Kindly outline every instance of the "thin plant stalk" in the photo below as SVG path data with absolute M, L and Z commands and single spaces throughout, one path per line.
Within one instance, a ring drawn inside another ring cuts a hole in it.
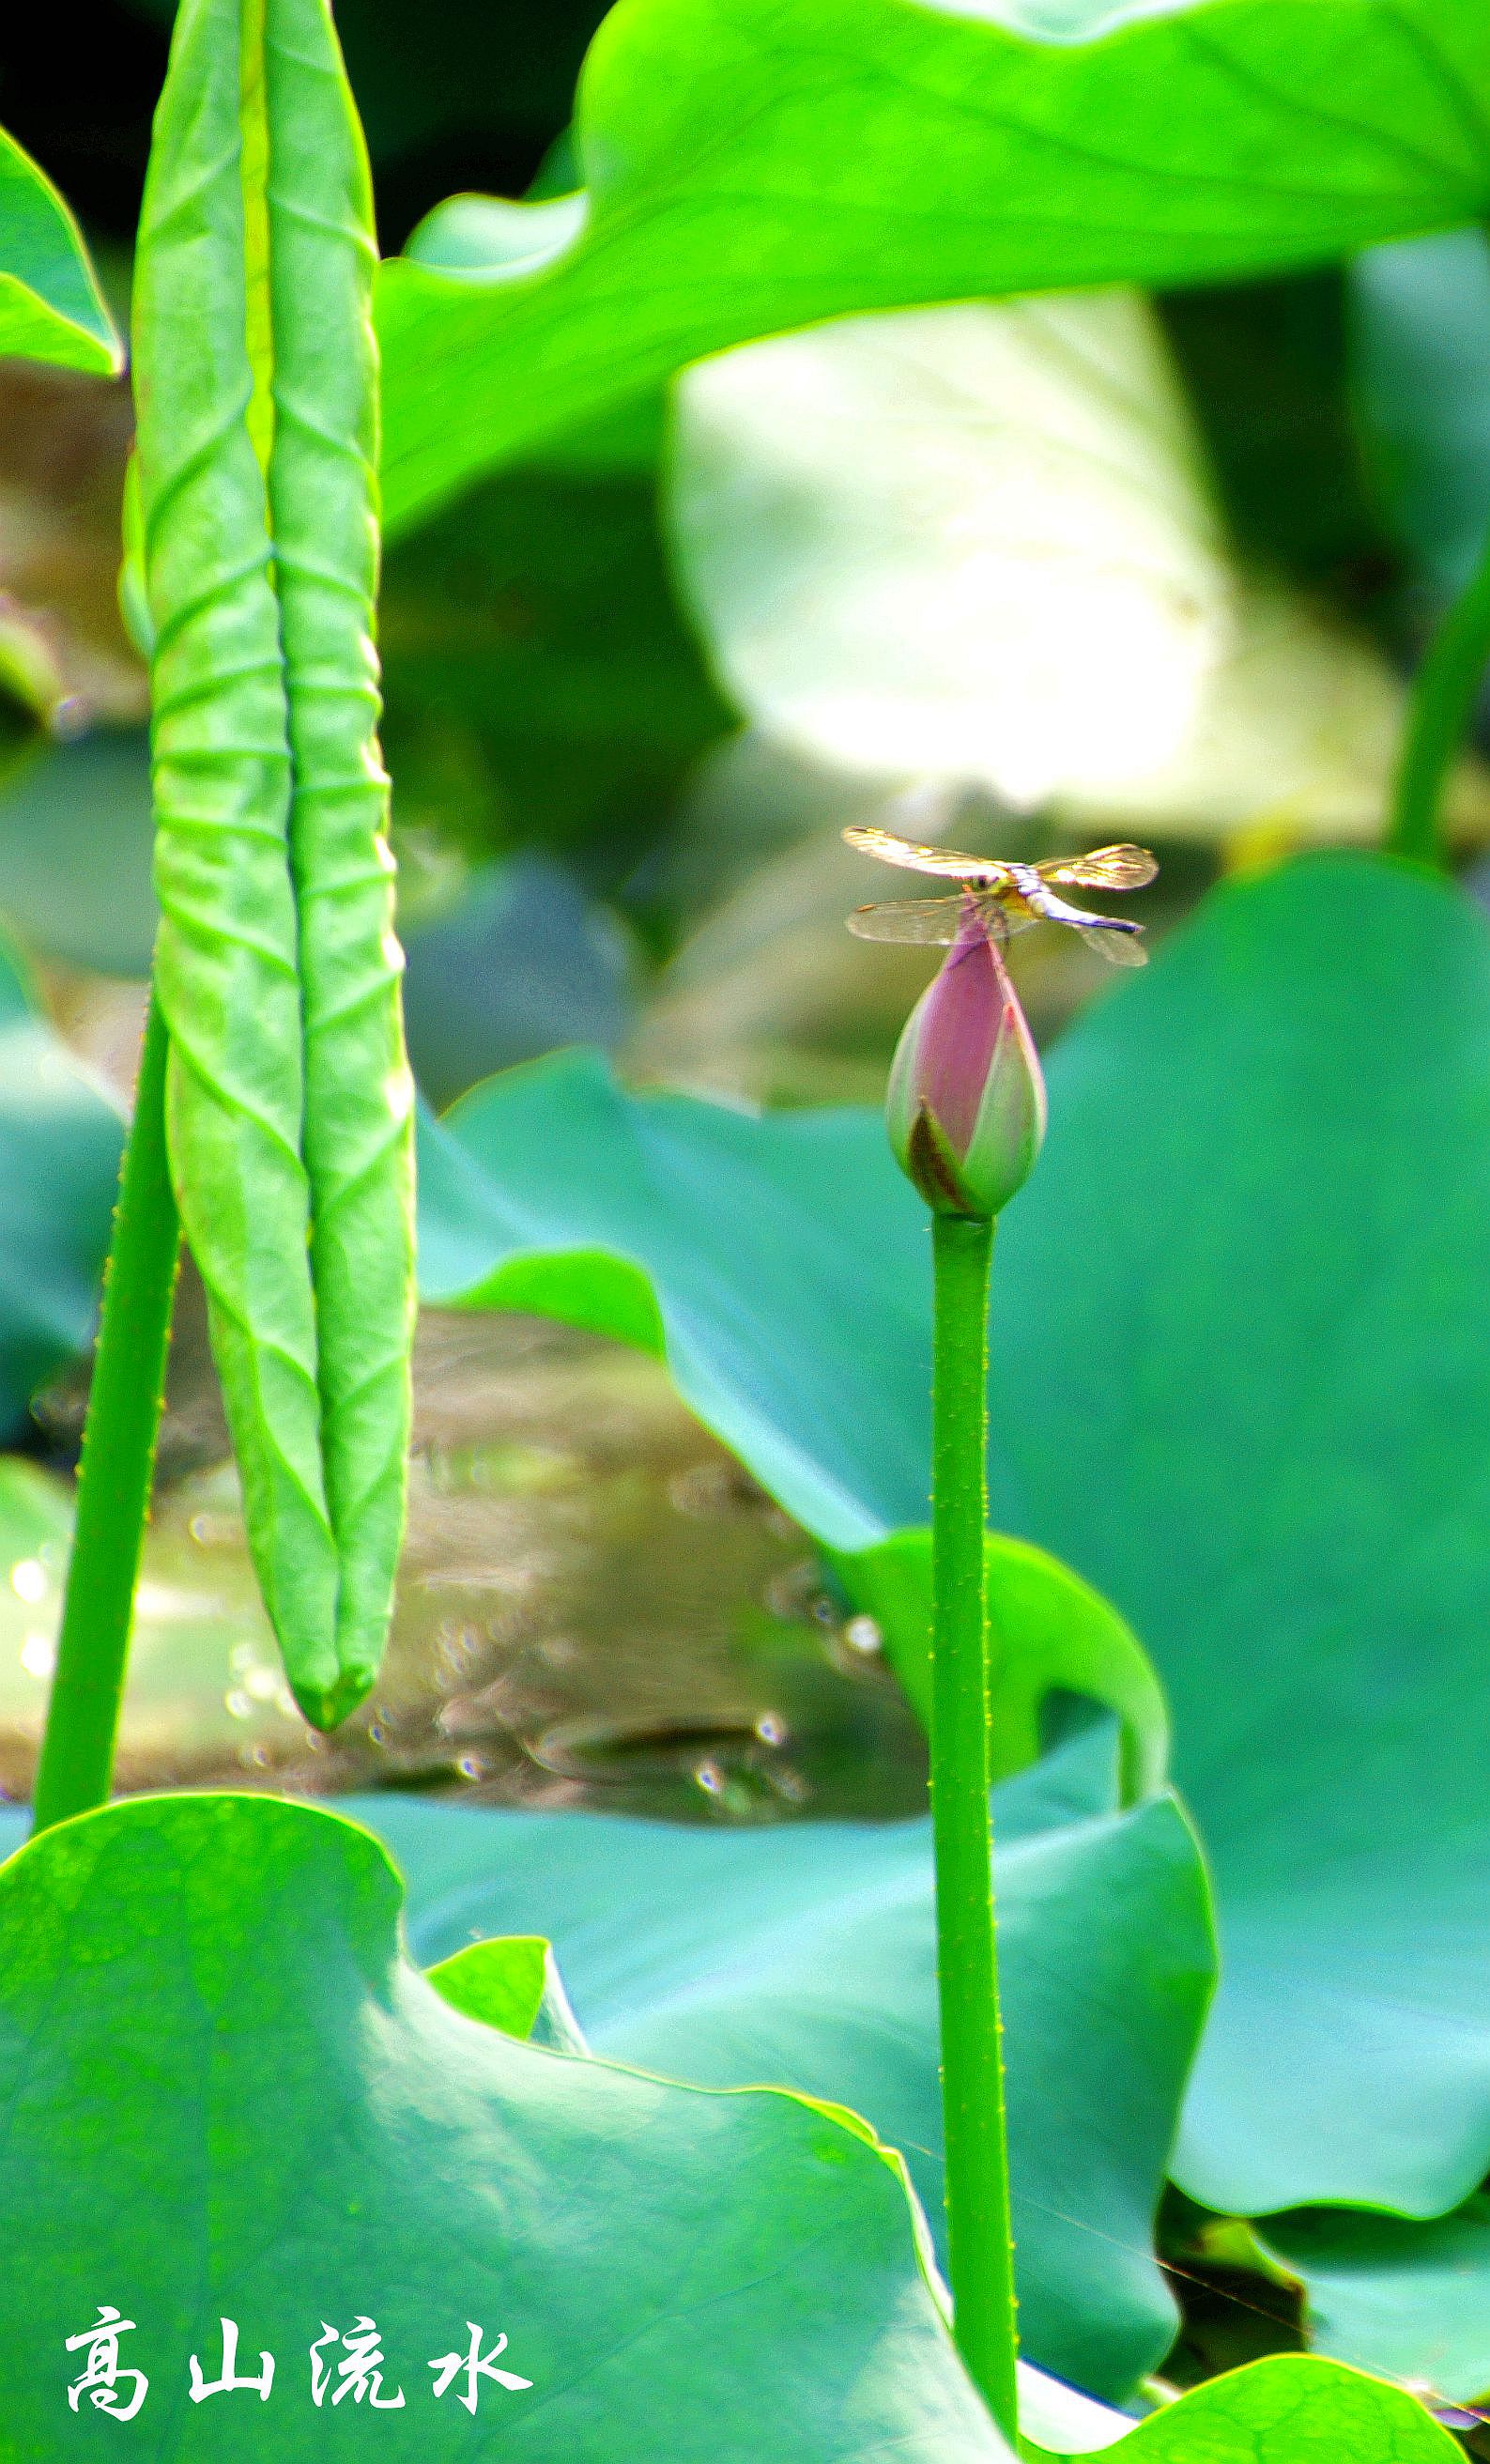
M 164 1018 L 152 996 L 144 1032 L 133 1122 L 124 1151 L 82 1449 L 74 1543 L 65 1595 L 56 1663 L 34 1792 L 35 1831 L 106 1803 L 110 1794 L 138 1573 L 151 1491 L 180 1245 L 178 1214 L 167 1167 L 164 1103 L 167 1039 Z
M 986 1591 L 988 1304 L 994 1224 L 986 1219 L 939 1212 L 932 1217 L 934 1277 L 933 1433 L 933 1648 L 931 1759 L 935 1863 L 948 2232 L 954 2335 L 965 2363 L 1012 2447 L 1017 2436 L 1017 2318 L 992 1864 Z
M 1490 652 L 1490 542 L 1489 539 L 1479 568 L 1443 621 L 1422 663 L 1413 685 L 1386 845 L 1390 852 L 1441 870 L 1446 861 L 1442 822 L 1443 797 L 1449 771 L 1469 729 Z

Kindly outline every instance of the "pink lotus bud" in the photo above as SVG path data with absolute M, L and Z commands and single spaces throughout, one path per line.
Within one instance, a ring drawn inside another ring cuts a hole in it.
M 887 1096 L 887 1123 L 895 1156 L 929 1205 L 936 1212 L 994 1218 L 1025 1182 L 1039 1155 L 1046 1123 L 1046 1093 L 1037 1050 L 1001 956 L 972 898 L 943 966 L 907 1022 L 892 1064 Z

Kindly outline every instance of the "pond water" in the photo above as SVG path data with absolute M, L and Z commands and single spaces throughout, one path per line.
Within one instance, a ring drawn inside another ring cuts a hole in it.
M 878 1636 L 826 1586 L 810 1543 L 687 1413 L 656 1362 L 549 1320 L 427 1311 L 418 1336 L 408 1532 L 390 1648 L 377 1694 L 331 1739 L 308 1729 L 286 1688 L 245 1551 L 238 1495 L 202 1332 L 199 1296 L 187 1286 L 179 1317 L 160 1483 L 143 1569 L 119 1772 L 123 1789 L 235 1783 L 321 1793 L 386 1786 L 551 1808 L 579 1805 L 711 1822 L 920 1813 L 926 1804 L 921 1736 L 878 1652 Z M 71 1482 L 58 1464 L 8 1459 L 0 1484 L 0 1789 L 27 1794 L 50 1677 L 70 1516 Z M 83 1396 L 75 1384 L 44 1398 L 43 1419 L 56 1458 L 75 1444 Z

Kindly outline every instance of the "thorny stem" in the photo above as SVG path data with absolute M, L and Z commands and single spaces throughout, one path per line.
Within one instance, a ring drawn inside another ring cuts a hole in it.
M 179 1219 L 166 1165 L 164 1082 L 168 1037 L 154 996 L 145 1025 L 133 1121 L 123 1156 L 82 1448 L 76 1524 L 55 1668 L 34 1793 L 33 1825 L 36 1831 L 108 1802 L 138 1574 L 150 1497 L 179 1253 Z
M 1017 2321 L 992 1865 L 985 1557 L 988 1303 L 994 1225 L 987 1221 L 939 1213 L 932 1216 L 934 1274 L 932 1707 L 931 1765 L 935 1859 L 947 2207 L 954 2332 L 963 2359 L 1012 2448 L 1017 2435 Z
M 1414 681 L 1395 785 L 1391 818 L 1386 843 L 1388 851 L 1440 869 L 1445 862 L 1441 809 L 1448 772 L 1468 730 L 1490 651 L 1490 542 L 1489 539 L 1479 566 L 1442 622 Z

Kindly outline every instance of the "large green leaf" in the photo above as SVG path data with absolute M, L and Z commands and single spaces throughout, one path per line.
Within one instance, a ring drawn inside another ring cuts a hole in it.
M 399 1883 L 376 1842 L 334 1815 L 260 1797 L 142 1799 L 55 1829 L 23 1850 L 0 1875 L 0 2169 L 7 2212 L 27 2218 L 26 2299 L 0 2305 L 0 2434 L 16 2464 L 117 2453 L 121 2424 L 65 2395 L 82 2362 L 64 2348 L 110 2302 L 133 2322 L 118 2358 L 151 2380 L 142 2415 L 152 2454 L 293 2464 L 320 2455 L 421 2459 L 486 2453 L 579 2464 L 867 2464 L 889 2450 L 916 2464 L 969 2464 L 1005 2453 L 956 2359 L 918 2260 L 900 2169 L 860 2126 L 778 2093 L 718 2096 L 526 2044 L 457 2013 L 407 1963 L 398 1943 Z M 375 2320 L 387 2359 L 382 2395 L 406 2398 L 372 2424 L 360 2404 L 313 2406 L 306 2355 L 328 2321 L 341 2334 Z M 477 2430 L 453 2390 L 435 2402 L 430 2363 L 468 2346 L 471 2321 L 530 2389 L 481 2383 Z M 272 2391 L 187 2400 L 188 2355 L 218 2377 L 224 2316 L 241 2328 L 240 2370 L 275 2355 Z
M 0 939 L 0 1434 L 14 1436 L 34 1388 L 88 1342 L 110 1226 L 122 1133 L 119 1118 L 93 1079 L 77 1064 L 36 1010 L 11 947 Z
M 630 0 L 601 27 L 580 84 L 576 145 L 591 185 L 584 229 L 572 239 L 542 205 L 527 262 L 505 231 L 493 273 L 451 272 L 395 261 L 384 274 L 380 313 L 386 380 L 385 508 L 401 523 L 494 464 L 650 391 L 682 364 L 738 341 L 863 309 L 1127 280 L 1170 283 L 1318 261 L 1380 240 L 1475 217 L 1490 190 L 1484 115 L 1489 81 L 1479 0 L 1216 0 L 1113 14 L 1093 0 L 946 10 L 886 0 Z
M 1479 1878 L 1490 1856 L 1490 1806 L 1473 1743 L 1487 1682 L 1480 1637 L 1490 1597 L 1490 1462 L 1476 1439 L 1490 1422 L 1490 1348 L 1479 1300 L 1490 1273 L 1490 932 L 1458 891 L 1377 860 L 1307 862 L 1219 896 L 1136 990 L 1094 1014 L 1056 1058 L 1047 1160 L 1004 1234 L 994 1383 L 994 1517 L 1057 1551 L 1115 1601 L 1150 1650 L 1172 1697 L 1178 1775 L 1213 1859 L 1221 1914 L 1224 1979 L 1189 2102 L 1177 2178 L 1211 2206 L 1241 2212 L 1339 2199 L 1433 2213 L 1467 2194 L 1490 2161 L 1490 2034 L 1466 2021 L 1490 1938 Z
M 1090 1010 L 1050 1061 L 1051 1131 L 1041 1167 L 1002 1225 L 995 1282 L 993 1519 L 1053 1551 L 1112 1599 L 1153 1656 L 1174 1709 L 1177 1773 L 1215 1864 L 1223 1945 L 1222 1985 L 1188 2104 L 1177 2176 L 1205 2204 L 1243 2214 L 1342 2200 L 1433 2215 L 1467 2197 L 1490 2165 L 1490 2033 L 1477 2015 L 1490 1946 L 1490 1809 L 1477 1740 L 1490 1708 L 1481 1639 L 1490 1607 L 1490 1461 L 1475 1450 L 1490 1408 L 1490 932 L 1458 891 L 1374 858 L 1319 859 L 1223 891 L 1149 970 Z M 924 1221 L 866 1114 L 753 1121 L 676 1098 L 629 1103 L 572 1062 L 488 1089 L 457 1110 L 427 1177 L 426 1272 L 449 1294 L 469 1287 L 665 1343 L 681 1389 L 807 1525 L 835 1545 L 925 1516 L 927 1303 Z
M 102 375 L 117 375 L 123 364 L 122 348 L 105 306 L 72 212 L 43 172 L 14 141 L 0 130 L 0 356 L 26 358 Z
M 541 1933 L 553 1939 L 584 2038 L 597 2052 L 713 2086 L 777 2081 L 849 2105 L 901 2150 L 939 2233 L 942 2198 L 931 1868 L 928 1825 L 799 1824 L 741 1834 L 591 1816 L 502 1815 L 387 1798 L 361 1802 L 408 1877 L 410 1938 L 422 1962 L 447 1958 L 474 1934 Z M 1021 2335 L 1034 2361 L 1089 2389 L 1120 2396 L 1163 2357 L 1174 2331 L 1174 2308 L 1150 2255 L 1151 2222 L 1186 2073 L 1209 1994 L 1212 1953 L 1205 1882 L 1187 1825 L 1169 1796 L 1111 1815 L 1109 1763 L 1099 1741 L 1066 1749 L 998 1794 L 1000 1942 L 1005 1982 Z

